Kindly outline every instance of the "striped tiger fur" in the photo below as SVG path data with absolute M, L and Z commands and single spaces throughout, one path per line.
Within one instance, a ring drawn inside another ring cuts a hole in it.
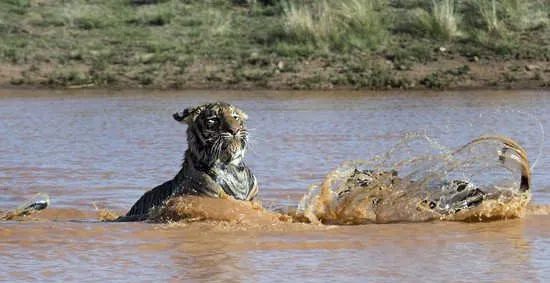
M 430 197 L 422 200 L 419 205 L 442 215 L 447 215 L 456 213 L 462 210 L 471 208 L 477 206 L 487 199 L 493 199 L 499 197 L 499 192 L 494 193 L 486 192 L 472 183 L 462 180 L 452 180 L 441 183 L 437 186 L 436 190 L 431 191 Z M 338 201 L 343 201 L 355 191 L 360 190 L 367 190 L 372 191 L 386 187 L 391 188 L 405 188 L 415 183 L 401 178 L 400 178 L 395 170 L 388 171 L 362 170 L 355 169 L 336 191 Z M 502 164 L 513 163 L 520 168 L 520 179 L 518 191 L 524 193 L 531 191 L 531 175 L 529 162 L 526 151 L 514 141 L 506 137 L 494 135 L 486 135 L 473 140 L 462 147 L 458 148 L 454 154 L 467 149 L 473 144 L 489 140 L 499 141 L 504 145 L 498 153 L 498 159 Z M 373 207 L 383 200 L 381 199 L 373 198 Z

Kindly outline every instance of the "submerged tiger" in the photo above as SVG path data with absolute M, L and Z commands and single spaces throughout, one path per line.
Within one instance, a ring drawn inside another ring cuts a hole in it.
M 499 141 L 504 145 L 501 150 L 497 152 L 498 160 L 503 164 L 512 164 L 520 169 L 518 194 L 509 196 L 506 194 L 513 194 L 515 191 L 503 190 L 490 191 L 479 187 L 470 182 L 462 180 L 451 180 L 432 184 L 427 187 L 422 182 L 418 183 L 405 178 L 400 178 L 397 171 L 361 170 L 355 169 L 346 176 L 343 183 L 336 190 L 336 203 L 335 214 L 342 214 L 354 204 L 368 200 L 369 211 L 374 215 L 371 220 L 375 222 L 389 222 L 393 220 L 388 217 L 382 220 L 378 219 L 386 211 L 390 210 L 399 215 L 399 210 L 405 210 L 405 206 L 412 204 L 418 210 L 428 213 L 418 219 L 425 220 L 452 215 L 478 207 L 486 201 L 499 199 L 504 196 L 516 198 L 523 195 L 529 201 L 531 186 L 531 173 L 526 151 L 514 141 L 508 138 L 500 136 L 481 136 L 455 151 L 456 154 L 474 144 L 486 141 Z M 416 187 L 422 188 L 414 194 L 407 193 Z M 523 202 L 524 206 L 528 202 Z M 345 218 L 340 215 L 338 217 Z
M 134 204 L 126 215 L 120 217 L 115 221 L 141 221 L 148 218 L 153 208 L 162 206 L 171 197 L 182 195 L 192 195 L 216 198 L 232 198 L 240 200 L 252 200 L 258 193 L 258 187 L 256 179 L 249 167 L 245 164 L 244 157 L 248 142 L 248 133 L 245 123 L 248 117 L 243 111 L 234 106 L 224 102 L 216 102 L 188 108 L 172 115 L 174 119 L 187 125 L 187 149 L 185 153 L 182 168 L 174 178 L 148 191 Z

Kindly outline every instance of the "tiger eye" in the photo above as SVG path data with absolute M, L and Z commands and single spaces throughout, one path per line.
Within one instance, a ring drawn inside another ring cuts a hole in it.
M 216 125 L 218 121 L 217 122 L 217 118 L 210 118 L 206 120 L 206 123 L 208 127 L 212 127 Z

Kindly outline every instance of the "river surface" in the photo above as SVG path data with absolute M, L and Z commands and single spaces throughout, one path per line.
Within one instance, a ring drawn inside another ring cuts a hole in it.
M 0 281 L 84 281 L 147 282 L 152 281 L 297 282 L 433 281 L 464 282 L 480 281 L 513 282 L 519 281 L 550 282 L 550 217 L 547 212 L 550 199 L 550 137 L 544 138 L 540 127 L 550 129 L 550 91 L 398 92 L 255 92 L 181 91 L 177 92 L 81 90 L 74 91 L 26 90 L 0 89 L 0 211 L 10 210 L 41 191 L 52 198 L 51 208 L 24 221 L 0 221 Z M 123 214 L 147 190 L 171 178 L 178 172 L 186 146 L 185 126 L 172 120 L 172 112 L 212 100 L 224 100 L 236 105 L 248 114 L 251 144 L 246 159 L 258 178 L 261 190 L 259 196 L 266 206 L 295 206 L 311 184 L 321 182 L 329 171 L 349 159 L 367 159 L 388 150 L 409 132 L 423 132 L 447 147 L 459 146 L 484 133 L 497 133 L 511 137 L 524 146 L 534 167 L 532 201 L 540 206 L 539 211 L 521 218 L 481 223 L 444 222 L 377 224 L 346 226 L 260 221 L 214 221 L 164 224 L 99 222 L 95 206 Z

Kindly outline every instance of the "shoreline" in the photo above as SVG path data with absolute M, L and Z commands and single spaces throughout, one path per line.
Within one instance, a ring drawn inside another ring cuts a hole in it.
M 110 91 L 117 92 L 140 91 L 167 92 L 207 91 L 218 92 L 279 92 L 316 92 L 320 93 L 341 92 L 348 92 L 352 93 L 356 92 L 375 93 L 392 93 L 401 91 L 409 93 L 417 93 L 458 92 L 463 91 L 467 92 L 480 91 L 550 91 L 550 86 L 542 86 L 519 83 L 517 84 L 493 86 L 492 85 L 484 86 L 458 86 L 438 89 L 417 87 L 404 89 L 405 88 L 361 89 L 351 87 L 325 88 L 298 89 L 288 88 L 276 88 L 246 87 L 240 88 L 232 86 L 224 88 L 219 86 L 213 87 L 203 86 L 205 87 L 172 88 L 140 87 L 130 86 L 126 87 L 120 86 L 97 86 L 75 87 L 70 87 L 35 85 L 22 85 L 0 84 L 0 96 L 2 96 L 2 91 L 57 91 L 68 92 L 91 91 Z
M 285 90 L 345 91 L 362 90 L 380 91 L 393 90 L 487 90 L 528 89 L 550 89 L 550 62 L 533 62 L 522 60 L 506 62 L 487 62 L 483 65 L 475 64 L 463 64 L 462 60 L 439 62 L 438 68 L 423 64 L 412 65 L 408 71 L 397 71 L 391 68 L 380 69 L 376 68 L 366 69 L 362 72 L 347 72 L 342 82 L 337 80 L 343 78 L 339 70 L 306 69 L 300 72 L 290 73 L 277 73 L 264 78 L 260 81 L 245 81 L 234 82 L 230 76 L 219 75 L 219 79 L 215 81 L 207 80 L 209 75 L 202 72 L 193 72 L 186 74 L 191 78 L 182 83 L 174 83 L 175 77 L 168 77 L 155 83 L 143 85 L 131 80 L 123 80 L 124 74 L 119 74 L 120 78 L 117 83 L 107 84 L 102 84 L 69 82 L 61 84 L 52 84 L 45 80 L 51 74 L 43 73 L 32 76 L 27 75 L 21 83 L 14 83 L 14 80 L 23 80 L 20 74 L 7 72 L 0 63 L 0 88 L 26 89 L 108 89 L 119 90 L 134 89 L 157 90 L 238 90 L 246 91 L 257 90 Z M 317 72 L 314 77 L 307 74 L 312 72 Z M 383 74 L 374 77 L 372 73 Z

